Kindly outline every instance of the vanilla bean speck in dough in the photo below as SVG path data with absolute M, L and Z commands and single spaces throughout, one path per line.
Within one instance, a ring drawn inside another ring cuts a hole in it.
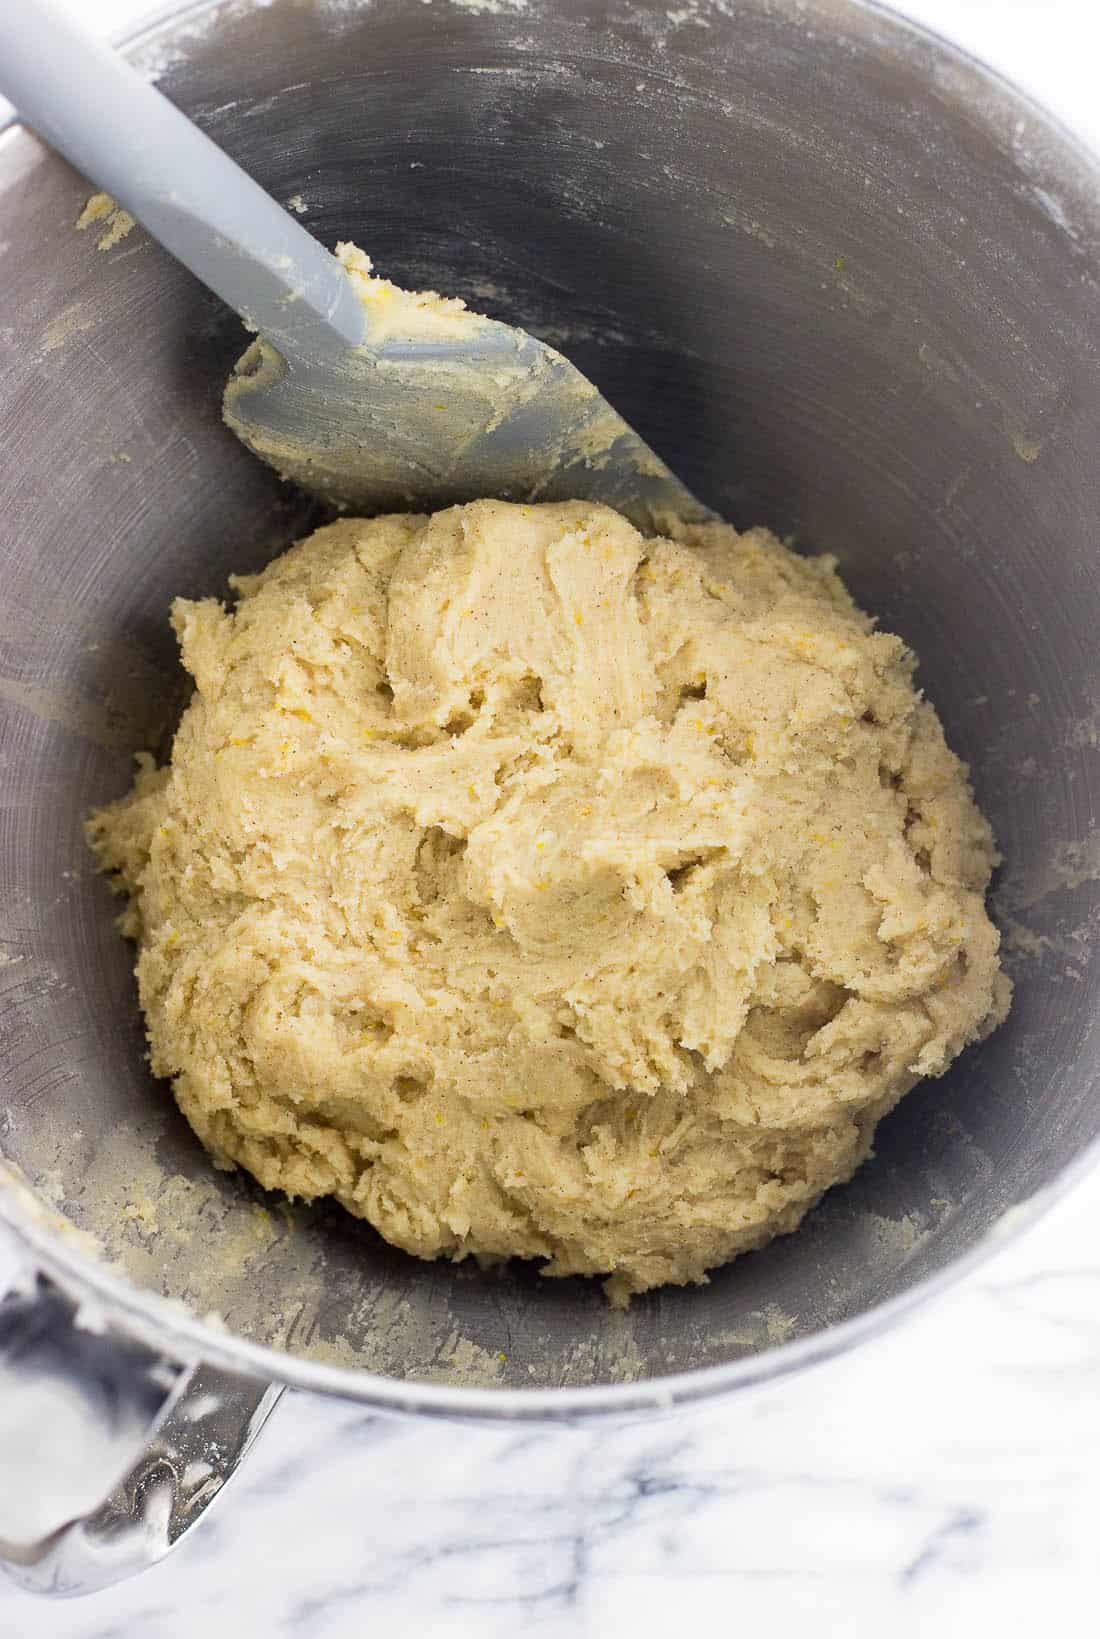
M 795 1226 L 816 1200 L 868 1156 L 876 1123 L 920 1077 L 936 1075 L 1005 1016 L 1009 994 L 983 897 L 996 856 L 990 833 L 932 708 L 914 689 L 912 655 L 853 605 L 828 559 L 797 557 L 767 532 L 710 524 L 649 541 L 610 509 L 586 504 L 520 506 L 485 500 L 434 515 L 340 520 L 294 546 L 260 575 L 236 580 L 237 604 L 177 601 L 172 617 L 195 688 L 165 769 L 145 759 L 133 791 L 89 822 L 93 849 L 124 890 L 153 1062 L 213 1157 L 297 1198 L 331 1195 L 418 1257 L 546 1258 L 548 1273 L 605 1275 L 613 1301 L 667 1282 L 683 1283 Z

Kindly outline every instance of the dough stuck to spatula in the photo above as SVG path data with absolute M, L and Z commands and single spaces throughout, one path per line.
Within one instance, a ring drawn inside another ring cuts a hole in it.
M 133 791 L 89 822 L 96 857 L 129 897 L 122 927 L 138 944 L 137 974 L 154 1063 L 213 1158 L 301 1199 L 330 1195 L 417 1257 L 546 1258 L 546 1273 L 604 1275 L 613 1302 L 662 1284 L 703 1281 L 707 1270 L 796 1227 L 809 1208 L 869 1155 L 876 1124 L 921 1077 L 936 1075 L 1005 1016 L 1010 992 L 983 897 L 997 854 L 933 708 L 914 689 L 912 655 L 853 605 L 829 559 L 797 557 L 767 532 L 710 524 L 648 541 L 606 507 L 480 502 L 425 517 L 344 518 L 297 544 L 260 575 L 235 581 L 236 603 L 177 601 L 172 618 L 195 689 L 164 769 L 145 757 Z

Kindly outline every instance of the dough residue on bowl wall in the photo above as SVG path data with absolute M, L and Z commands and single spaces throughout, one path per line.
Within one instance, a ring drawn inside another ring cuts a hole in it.
M 76 230 L 83 232 L 93 227 L 100 229 L 96 247 L 100 251 L 107 251 L 118 245 L 132 230 L 136 225 L 134 217 L 105 192 L 97 192 L 89 197 L 75 223 Z

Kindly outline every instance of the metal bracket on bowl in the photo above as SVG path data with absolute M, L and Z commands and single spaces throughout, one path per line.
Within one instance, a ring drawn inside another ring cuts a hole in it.
M 66 1597 L 96 1591 L 160 1561 L 220 1494 L 277 1403 L 283 1388 L 196 1363 L 172 1362 L 115 1327 L 40 1271 L 23 1267 L 0 1298 L 0 1566 L 29 1591 Z

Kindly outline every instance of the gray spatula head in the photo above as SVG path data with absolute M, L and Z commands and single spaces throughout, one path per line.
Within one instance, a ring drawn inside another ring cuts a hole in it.
M 600 500 L 618 508 L 645 531 L 661 530 L 671 518 L 700 519 L 710 515 L 567 359 L 525 333 L 466 311 L 461 302 L 408 294 L 371 276 L 369 259 L 349 246 L 338 261 L 128 64 L 84 32 L 55 0 L 5 0 L 0 12 L 0 86 L 46 137 L 122 204 L 202 280 L 231 304 L 259 337 L 239 361 L 225 392 L 225 420 L 250 449 L 284 475 L 338 504 L 370 513 L 412 507 L 421 511 L 472 498 Z
M 589 382 L 563 355 L 525 332 L 470 312 L 454 300 L 406 292 L 370 274 L 370 261 L 353 247 L 341 246 L 338 253 L 366 311 L 365 339 L 358 347 L 334 346 L 303 360 L 285 356 L 260 337 L 241 357 L 226 387 L 225 421 L 251 450 L 285 476 L 343 507 L 365 513 L 412 508 L 425 510 L 486 496 L 522 501 L 584 499 L 601 501 L 622 511 L 646 533 L 663 532 L 674 517 L 695 521 L 712 516 Z

